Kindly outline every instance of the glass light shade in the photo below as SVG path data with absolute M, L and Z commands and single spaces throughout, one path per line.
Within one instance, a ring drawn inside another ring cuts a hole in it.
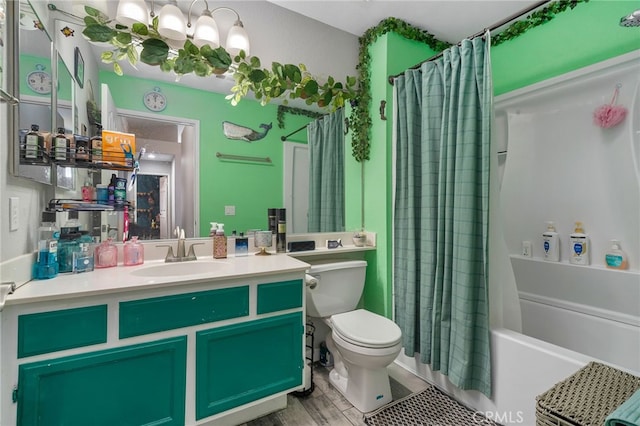
M 226 49 L 232 57 L 238 54 L 243 49 L 248 57 L 250 54 L 250 44 L 248 35 L 241 23 L 237 22 L 229 31 L 227 38 L 226 45 Z
M 121 24 L 130 27 L 135 23 L 142 23 L 148 26 L 149 18 L 149 11 L 144 1 L 145 0 L 120 0 L 118 4 L 116 15 L 116 21 Z
M 178 40 L 166 39 L 164 40 L 171 49 L 178 50 L 183 48 L 185 43 L 185 40 Z
M 186 40 L 186 24 L 184 16 L 181 11 L 176 5 L 168 4 L 163 6 L 158 16 L 158 31 L 161 36 L 174 40 L 181 41 Z
M 214 49 L 220 46 L 218 28 L 214 19 L 209 15 L 203 13 L 196 22 L 193 37 L 193 43 L 200 48 L 201 47 L 206 44 Z

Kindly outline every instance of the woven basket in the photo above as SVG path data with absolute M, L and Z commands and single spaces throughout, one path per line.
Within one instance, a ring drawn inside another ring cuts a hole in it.
M 602 426 L 607 416 L 634 394 L 636 390 L 640 389 L 640 378 L 606 365 L 595 362 L 591 362 L 570 377 L 558 383 L 550 389 L 536 398 L 536 426 Z

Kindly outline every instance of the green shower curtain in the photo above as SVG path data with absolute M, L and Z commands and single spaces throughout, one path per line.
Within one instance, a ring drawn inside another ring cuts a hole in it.
M 396 191 L 394 209 L 394 297 L 396 321 L 402 330 L 405 355 L 414 357 L 418 352 L 421 362 L 446 375 L 453 384 L 462 389 L 474 389 L 491 396 L 491 376 L 487 264 L 490 125 L 492 117 L 492 93 L 489 48 L 489 42 L 479 37 L 446 50 L 441 58 L 422 64 L 420 69 L 409 70 L 395 80 L 397 102 L 396 115 Z
M 309 195 L 308 232 L 335 232 L 344 230 L 344 214 L 345 208 L 344 187 L 344 111 L 342 108 L 336 111 L 310 123 L 307 128 L 308 134 L 309 156 Z

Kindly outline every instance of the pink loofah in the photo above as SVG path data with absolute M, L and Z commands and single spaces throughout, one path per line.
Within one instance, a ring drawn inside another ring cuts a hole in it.
M 616 100 L 619 92 L 620 84 L 617 84 L 610 104 L 607 104 L 597 108 L 593 113 L 594 123 L 599 126 L 605 128 L 613 127 L 622 122 L 626 116 L 627 110 L 623 105 L 615 105 Z

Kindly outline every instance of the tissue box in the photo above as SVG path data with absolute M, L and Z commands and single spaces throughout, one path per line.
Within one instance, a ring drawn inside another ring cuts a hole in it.
M 102 130 L 102 162 L 126 167 L 133 167 L 133 161 L 136 150 L 135 143 L 135 134 L 126 133 L 108 130 Z

